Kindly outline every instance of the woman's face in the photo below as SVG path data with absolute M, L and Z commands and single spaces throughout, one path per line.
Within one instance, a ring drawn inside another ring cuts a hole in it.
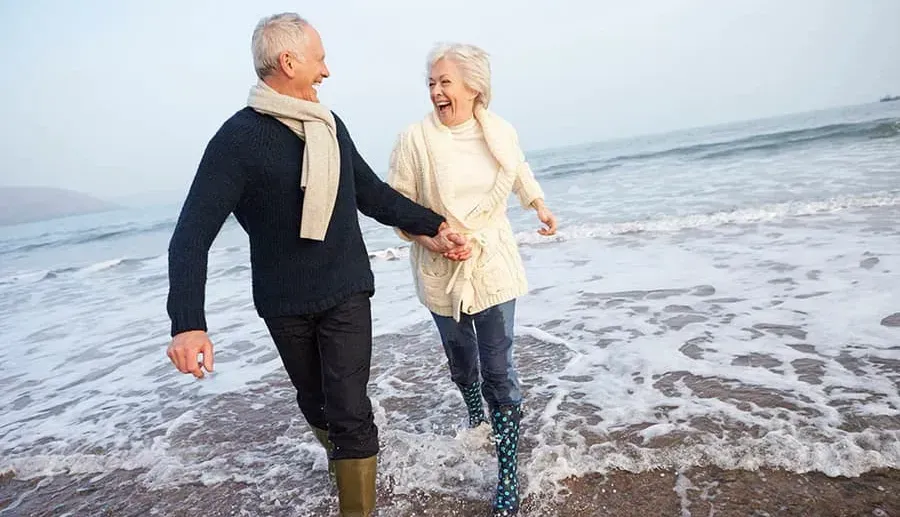
M 430 97 L 439 119 L 443 125 L 450 127 L 458 125 L 470 119 L 473 115 L 477 93 L 465 84 L 459 67 L 452 59 L 440 59 L 432 67 L 429 81 Z

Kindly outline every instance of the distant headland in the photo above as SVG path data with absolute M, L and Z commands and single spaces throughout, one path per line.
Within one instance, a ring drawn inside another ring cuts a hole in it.
M 83 193 L 65 189 L 46 187 L 0 187 L 0 225 L 9 225 L 47 220 L 70 216 L 103 212 L 122 208 L 118 205 Z
M 880 99 L 880 102 L 887 102 L 896 101 L 900 100 L 900 96 L 896 96 L 886 95 Z

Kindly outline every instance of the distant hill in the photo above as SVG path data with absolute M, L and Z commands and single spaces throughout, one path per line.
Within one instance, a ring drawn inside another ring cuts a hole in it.
M 7 225 L 52 219 L 69 216 L 101 212 L 117 209 L 121 206 L 95 198 L 86 194 L 64 189 L 44 187 L 0 187 L 0 225 Z
M 108 199 L 112 202 L 133 208 L 156 207 L 162 205 L 180 205 L 187 193 L 186 189 L 182 190 L 152 190 L 115 197 Z

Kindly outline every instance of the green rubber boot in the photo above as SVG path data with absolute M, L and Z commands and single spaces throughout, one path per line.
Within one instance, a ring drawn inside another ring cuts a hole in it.
M 328 431 L 314 426 L 310 426 L 316 438 L 326 451 L 329 459 L 328 462 L 328 468 L 329 476 L 333 481 L 335 478 L 335 470 L 334 463 L 330 458 L 333 449 L 333 445 L 328 438 Z
M 340 512 L 340 517 L 370 517 L 375 509 L 376 493 L 377 455 L 367 458 L 334 460 Z

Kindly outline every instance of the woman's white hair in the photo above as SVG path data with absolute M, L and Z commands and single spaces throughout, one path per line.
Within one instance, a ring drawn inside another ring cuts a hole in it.
M 443 59 L 450 59 L 459 66 L 464 81 L 467 86 L 478 94 L 475 102 L 480 103 L 487 109 L 491 99 L 491 71 L 488 53 L 475 45 L 456 43 L 439 43 L 428 54 L 427 62 L 426 77 L 430 76 L 432 67 L 439 61 Z
M 304 59 L 303 52 L 306 45 L 306 35 L 304 31 L 310 24 L 296 13 L 280 13 L 263 18 L 258 23 L 253 33 L 251 44 L 254 67 L 257 75 L 261 79 L 278 69 L 280 55 L 284 52 L 294 53 L 299 60 Z

